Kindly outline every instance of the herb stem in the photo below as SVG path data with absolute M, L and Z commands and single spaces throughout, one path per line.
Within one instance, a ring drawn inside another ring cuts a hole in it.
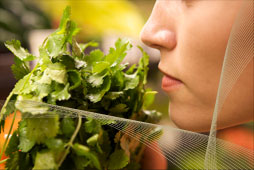
M 0 164 L 6 163 L 5 162 L 9 159 L 11 158 L 7 158 L 2 160 L 1 159 Z
M 0 115 L 0 122 L 2 120 L 4 113 L 6 107 L 14 93 L 14 90 L 12 90 L 10 94 L 8 96 L 1 110 Z
M 10 128 L 6 139 L 5 140 L 3 147 L 1 151 L 0 158 L 1 161 L 3 154 L 4 150 L 5 151 L 8 140 L 10 136 L 10 134 L 12 130 L 16 116 L 16 114 L 17 110 L 15 109 L 13 118 L 12 123 Z
M 70 141 L 67 143 L 67 148 L 65 152 L 64 153 L 64 154 L 58 164 L 58 168 L 59 168 L 65 159 L 69 152 L 70 148 L 71 148 L 76 137 L 80 129 L 82 121 L 81 115 L 79 113 L 78 119 L 78 123 L 76 128 L 72 136 L 71 137 Z

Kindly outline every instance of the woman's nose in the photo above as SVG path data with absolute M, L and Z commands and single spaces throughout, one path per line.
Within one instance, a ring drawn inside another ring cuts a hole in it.
M 162 49 L 173 50 L 175 47 L 177 43 L 176 42 L 176 35 L 174 31 L 173 30 L 173 21 L 172 17 L 168 12 L 164 11 L 166 7 L 161 4 L 157 3 L 160 1 L 157 1 L 152 12 L 152 13 L 147 22 L 143 28 L 140 35 L 142 42 L 149 46 L 153 48 L 156 48 L 160 50 Z

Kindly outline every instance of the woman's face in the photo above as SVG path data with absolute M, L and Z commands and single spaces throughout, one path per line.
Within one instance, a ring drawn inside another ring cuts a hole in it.
M 170 99 L 169 113 L 172 120 L 178 127 L 185 129 L 196 131 L 208 131 L 210 127 L 213 111 L 215 104 L 218 85 L 225 52 L 231 29 L 240 7 L 242 0 L 236 0 L 233 1 L 223 0 L 157 0 L 151 15 L 143 29 L 141 36 L 142 41 L 146 44 L 159 50 L 161 54 L 161 58 L 158 66 L 164 75 L 162 82 L 162 87 L 166 92 Z M 219 114 L 218 123 L 218 128 L 225 128 L 246 122 L 252 120 L 253 108 L 253 59 L 252 62 L 248 65 L 235 85 L 224 105 L 222 110 Z

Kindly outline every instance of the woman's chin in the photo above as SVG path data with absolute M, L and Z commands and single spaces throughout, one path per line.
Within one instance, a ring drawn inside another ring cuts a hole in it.
M 210 129 L 212 117 L 212 114 L 206 110 L 205 109 L 203 110 L 196 108 L 184 106 L 183 108 L 183 105 L 178 107 L 178 106 L 173 103 L 171 103 L 169 109 L 169 114 L 170 118 L 172 121 L 178 128 L 191 131 L 198 132 L 208 132 Z

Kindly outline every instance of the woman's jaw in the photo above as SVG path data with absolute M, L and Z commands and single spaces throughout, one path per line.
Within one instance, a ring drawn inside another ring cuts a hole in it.
M 198 1 L 156 1 L 153 11 L 141 34 L 142 41 L 149 46 L 160 50 L 161 56 L 159 68 L 164 75 L 162 82 L 162 87 L 166 92 L 170 99 L 169 113 L 172 120 L 179 128 L 201 132 L 209 131 L 214 110 L 224 56 L 232 27 L 240 7 L 241 1 Z M 225 102 L 218 118 L 218 129 L 225 128 L 253 120 L 253 62 L 244 71 Z

